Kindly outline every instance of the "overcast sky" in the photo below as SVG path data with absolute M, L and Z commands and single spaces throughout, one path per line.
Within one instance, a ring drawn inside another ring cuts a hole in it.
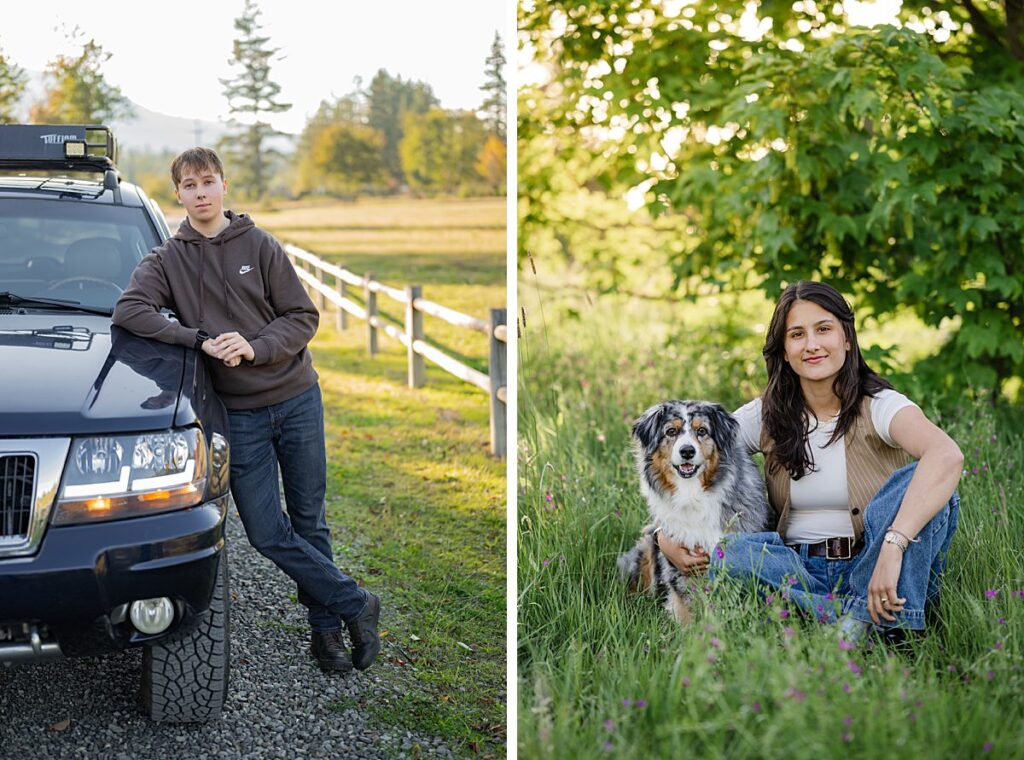
M 323 99 L 352 92 L 357 75 L 367 84 L 378 69 L 429 83 L 445 108 L 476 109 L 482 101 L 483 68 L 496 30 L 501 34 L 509 59 L 512 15 L 505 0 L 376 0 L 258 0 L 264 32 L 284 58 L 271 64 L 272 79 L 282 86 L 282 99 L 293 104 L 292 110 L 269 118 L 276 128 L 298 133 Z M 102 68 L 107 80 L 140 106 L 169 115 L 217 121 L 228 116 L 219 78 L 231 77 L 233 70 L 228 63 L 236 33 L 232 23 L 244 8 L 244 0 L 175 0 L 159 3 L 142 0 L 46 0 L 42 2 L 4 3 L 3 21 L 0 25 L 0 50 L 20 67 L 40 72 L 56 54 L 70 51 L 59 25 L 79 26 L 87 38 L 94 38 L 112 57 Z

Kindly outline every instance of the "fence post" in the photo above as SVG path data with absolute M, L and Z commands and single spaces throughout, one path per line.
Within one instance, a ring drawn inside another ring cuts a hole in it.
M 365 299 L 367 314 L 368 336 L 368 349 L 371 356 L 375 356 L 378 352 L 378 340 L 377 329 L 372 322 L 377 316 L 377 293 L 371 289 L 370 284 L 373 281 L 374 275 L 368 272 L 365 276 L 364 280 L 365 292 Z
M 410 388 L 419 388 L 425 386 L 425 358 L 414 350 L 414 341 L 424 340 L 423 314 L 415 308 L 414 303 L 415 299 L 422 297 L 422 286 L 416 285 L 410 285 L 405 288 L 407 299 L 405 317 L 406 334 L 408 339 L 408 384 Z
M 318 311 L 322 313 L 326 307 L 326 298 L 323 292 L 319 288 L 316 292 L 318 297 L 317 300 Z M 314 267 L 317 279 L 320 285 L 323 286 L 325 277 L 323 269 L 319 265 L 314 265 Z
M 507 325 L 507 309 L 490 309 L 491 317 L 489 367 L 490 389 L 490 415 L 491 451 L 495 456 L 506 458 L 507 404 L 499 398 L 499 389 L 506 388 L 507 382 L 507 344 L 494 336 L 498 326 Z
M 314 290 L 307 280 L 303 280 L 302 284 L 307 293 L 311 301 L 313 300 Z M 300 265 L 304 272 L 309 272 L 309 264 L 305 259 L 300 259 Z
M 348 315 L 344 308 L 339 305 L 337 310 L 336 319 L 336 329 L 340 331 L 346 329 L 348 325 Z M 347 283 L 341 277 L 336 277 L 336 289 L 339 296 L 343 299 L 347 297 Z

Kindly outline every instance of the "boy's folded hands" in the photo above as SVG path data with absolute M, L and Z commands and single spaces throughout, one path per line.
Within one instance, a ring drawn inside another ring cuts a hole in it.
M 252 362 L 255 355 L 251 346 L 247 340 L 237 332 L 227 332 L 205 341 L 202 345 L 202 350 L 211 357 L 222 360 L 229 367 L 237 366 L 243 358 Z

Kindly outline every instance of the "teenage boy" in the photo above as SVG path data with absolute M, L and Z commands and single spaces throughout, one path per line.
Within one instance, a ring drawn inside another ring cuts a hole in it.
M 205 353 L 215 389 L 230 413 L 230 487 L 250 543 L 298 583 L 298 599 L 307 607 L 312 633 L 311 653 L 323 671 L 367 669 L 378 653 L 379 597 L 362 589 L 335 566 L 325 517 L 326 463 L 322 398 L 307 345 L 317 330 L 319 316 L 276 238 L 256 227 L 250 218 L 223 208 L 227 187 L 222 164 L 215 151 L 196 147 L 179 155 L 170 167 L 176 196 L 188 214 L 173 237 L 150 253 L 135 269 L 129 286 L 117 302 L 112 322 L 138 335 L 198 349 Z M 280 509 L 278 466 L 283 482 L 287 515 Z M 352 644 L 351 656 L 345 645 L 339 620 L 345 622 Z M 181 321 L 173 322 L 159 312 L 169 306 Z

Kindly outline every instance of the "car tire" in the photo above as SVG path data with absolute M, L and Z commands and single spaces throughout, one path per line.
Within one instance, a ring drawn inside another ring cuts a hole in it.
M 144 646 L 142 673 L 142 699 L 145 710 L 151 719 L 158 722 L 177 723 L 205 722 L 220 717 L 227 693 L 230 657 L 229 646 L 230 631 L 229 618 L 230 600 L 226 543 L 219 557 L 217 576 L 209 608 L 188 634 Z

